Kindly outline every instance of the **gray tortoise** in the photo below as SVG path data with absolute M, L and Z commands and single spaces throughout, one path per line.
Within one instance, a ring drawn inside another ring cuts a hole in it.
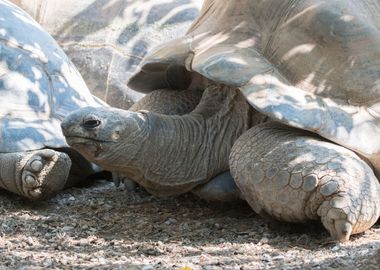
M 167 1 L 157 0 L 117 0 L 113 1 L 103 0 L 11 0 L 26 11 L 48 32 L 56 39 L 58 43 L 78 69 L 92 93 L 110 105 L 121 108 L 128 108 L 142 97 L 141 93 L 134 91 L 127 86 L 128 79 L 136 70 L 141 60 L 150 49 L 159 44 L 183 35 L 186 30 L 198 14 L 201 5 L 200 0 L 171 0 Z
M 344 242 L 353 234 L 364 232 L 376 222 L 380 214 L 380 186 L 378 180 L 380 173 L 380 91 L 378 75 L 380 71 L 380 22 L 379 18 L 380 6 L 377 0 L 281 1 L 242 0 L 238 1 L 205 0 L 200 15 L 184 37 L 163 45 L 145 58 L 138 73 L 131 78 L 129 86 L 146 93 L 162 88 L 175 89 L 205 89 L 199 105 L 189 114 L 181 116 L 167 116 L 147 111 L 130 112 L 112 108 L 85 108 L 70 115 L 62 124 L 63 131 L 69 144 L 90 160 L 110 170 L 121 171 L 153 193 L 159 195 L 173 195 L 199 189 L 216 175 L 230 168 L 232 175 L 244 198 L 257 213 L 290 222 L 302 222 L 319 219 L 334 238 Z
M 75 151 L 70 150 L 60 129 L 60 124 L 63 118 L 73 110 L 86 106 L 105 106 L 105 104 L 92 96 L 81 76 L 75 67 L 51 36 L 38 25 L 31 17 L 18 7 L 7 1 L 0 0 L 0 187 L 30 199 L 44 199 L 53 195 L 64 187 L 97 171 L 96 167 L 92 165 Z

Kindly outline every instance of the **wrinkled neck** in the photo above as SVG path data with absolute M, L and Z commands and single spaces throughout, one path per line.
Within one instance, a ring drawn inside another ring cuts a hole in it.
M 145 114 L 145 120 L 139 128 L 139 133 L 133 131 L 137 136 L 129 138 L 118 145 L 110 165 L 117 171 L 137 182 L 150 192 L 157 195 L 172 195 L 186 192 L 199 184 L 204 183 L 217 174 L 228 169 L 228 159 L 231 148 L 236 139 L 248 128 L 249 114 L 249 106 L 238 90 L 225 87 L 215 86 L 206 89 L 201 102 L 193 112 L 187 115 L 179 116 L 172 116 L 157 114 L 149 112 Z

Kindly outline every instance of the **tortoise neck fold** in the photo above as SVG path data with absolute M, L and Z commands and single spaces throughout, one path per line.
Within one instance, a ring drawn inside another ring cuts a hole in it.
M 170 116 L 152 113 L 147 113 L 144 126 L 147 136 L 138 141 L 138 146 L 129 157 L 128 165 L 130 177 L 143 186 L 150 192 L 156 195 L 173 195 L 186 192 L 198 185 L 206 182 L 212 177 L 228 169 L 228 159 L 231 148 L 234 142 L 243 132 L 249 128 L 250 112 L 250 107 L 238 90 L 219 85 L 215 85 L 207 88 L 203 94 L 201 102 L 192 113 L 182 116 Z

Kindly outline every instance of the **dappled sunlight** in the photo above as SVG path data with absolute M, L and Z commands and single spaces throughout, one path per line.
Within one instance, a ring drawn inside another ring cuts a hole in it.
M 2 140 L 0 144 L 1 152 L 11 152 L 24 151 L 32 149 L 39 149 L 45 147 L 65 147 L 64 137 L 58 132 L 60 128 L 60 121 L 55 119 L 45 119 L 41 118 L 37 120 L 33 119 L 18 119 L 16 118 L 11 121 L 4 119 L 3 120 L 2 126 L 4 130 L 1 133 Z M 27 120 L 27 125 L 25 122 Z
M 299 54 L 307 54 L 311 52 L 316 46 L 316 44 L 303 44 L 293 48 L 284 55 L 282 59 L 283 61 L 287 61 L 291 59 L 293 57 Z
M 263 2 L 259 4 L 255 2 L 242 1 L 241 8 L 228 8 L 229 4 L 213 1 L 213 5 L 208 9 L 206 14 L 195 22 L 188 35 L 192 37 L 191 48 L 196 55 L 204 50 L 204 44 L 209 40 L 210 44 L 241 47 L 260 52 L 291 84 L 300 85 L 306 91 L 316 93 L 322 96 L 344 100 L 348 98 L 362 104 L 371 100 L 371 96 L 376 93 L 375 71 L 375 67 L 368 64 L 367 59 L 378 59 L 378 53 L 370 48 L 375 48 L 376 38 L 371 36 L 374 31 L 369 31 L 372 22 L 363 21 L 362 14 L 355 10 L 350 3 L 346 4 L 331 4 L 322 1 L 312 4 L 300 4 L 289 7 L 286 1 L 282 3 L 276 8 L 268 9 L 267 5 L 273 5 L 269 2 Z M 339 37 L 335 37 L 329 32 L 338 30 L 345 32 L 353 41 Z M 359 51 L 365 49 L 361 47 L 364 43 L 368 38 L 368 50 L 369 54 L 359 55 Z M 368 73 L 359 72 L 364 66 L 372 71 Z M 248 39 L 252 40 L 249 45 L 238 46 Z M 196 37 L 207 32 L 207 37 L 200 40 Z M 222 40 L 214 41 L 215 36 L 229 37 Z M 348 9 L 340 16 L 340 9 L 344 9 L 347 5 Z M 273 10 L 262 15 L 259 10 Z M 347 20 L 347 16 L 352 16 L 356 20 Z M 287 16 L 282 16 L 282 12 Z M 271 30 L 266 30 L 268 26 Z M 357 39 L 357 43 L 352 42 Z M 251 64 L 253 69 L 255 64 Z M 361 11 L 365 10 L 362 6 Z
M 30 19 L 29 15 L 25 13 L 21 10 L 16 9 L 12 9 L 12 5 L 11 4 L 6 2 L 2 2 L 1 4 L 2 6 L 8 8 L 6 9 L 11 9 L 10 12 L 12 12 L 12 15 L 17 18 L 21 21 L 26 24 L 29 24 L 34 27 L 41 28 L 38 23 L 34 22 L 36 21 L 30 20 Z M 1 17 L 0 20 L 1 21 L 5 21 L 5 17 Z
M 229 58 L 229 59 L 233 65 L 234 64 L 241 66 L 243 65 L 248 66 L 249 64 L 248 62 L 243 59 L 235 57 L 233 57 Z
M 87 105 L 100 106 L 99 102 L 95 101 L 77 70 L 52 38 L 45 31 L 20 9 L 3 1 L 0 1 L 0 18 L 5 18 L 0 29 L 0 98 L 3 102 L 0 108 L 1 123 L 0 146 L 0 152 L 11 152 L 31 150 L 47 147 L 65 147 L 66 143 L 60 129 L 60 122 L 71 111 Z
M 292 126 L 313 131 L 328 139 L 343 145 L 366 156 L 374 163 L 380 153 L 380 142 L 377 137 L 380 132 L 380 118 L 368 107 L 377 105 L 380 96 L 378 75 L 380 63 L 380 52 L 378 48 L 378 36 L 380 24 L 377 20 L 367 20 L 363 14 L 373 12 L 366 6 L 349 2 L 328 2 L 324 1 L 304 2 L 290 6 L 287 1 L 279 3 L 276 8 L 272 8 L 273 3 L 268 1 L 242 1 L 240 6 L 220 1 L 213 1 L 203 15 L 193 25 L 187 35 L 192 38 L 189 42 L 189 57 L 193 58 L 188 70 L 197 72 L 214 81 L 239 86 L 252 106 L 262 112 Z M 379 164 L 373 164 L 378 170 Z M 378 3 L 370 3 L 377 7 Z
M 49 97 L 46 91 L 42 91 L 40 90 L 48 84 L 45 77 L 42 85 L 36 80 L 30 80 L 29 78 L 18 72 L 10 71 L 1 81 L 2 85 L 5 89 L 2 89 L 1 98 L 9 104 L 13 104 L 11 108 L 3 106 L 0 110 L 2 116 L 7 114 L 8 112 L 16 117 L 22 117 L 26 112 L 30 111 L 30 113 L 51 113 L 48 104 L 48 99 Z M 31 117 L 30 115 L 26 115 L 25 118 Z M 28 102 L 24 103 L 26 99 Z
M 248 38 L 248 39 L 238 42 L 232 46 L 239 48 L 247 48 L 254 47 L 256 44 L 257 40 L 254 38 Z
M 36 22 L 32 20 L 30 20 L 30 16 L 25 13 L 20 11 L 21 10 L 17 10 L 13 12 L 12 12 L 15 17 L 19 19 L 19 20 L 24 22 L 24 23 L 32 25 L 34 27 L 42 29 L 40 25 Z
M 368 156 L 380 152 L 380 145 L 376 135 L 380 133 L 380 119 L 376 119 L 368 113 L 365 107 L 361 107 L 349 105 L 334 99 L 324 98 L 305 92 L 300 89 L 281 82 L 278 78 L 282 76 L 269 75 L 258 75 L 253 78 L 248 85 L 243 87 L 242 90 L 251 104 L 259 110 L 295 127 L 304 128 L 318 133 L 324 137 L 364 154 Z
M 224 43 L 231 38 L 229 33 L 218 32 L 220 33 L 216 33 L 208 32 L 210 33 L 202 33 L 201 35 L 197 35 L 193 37 L 193 40 L 191 44 L 191 48 L 196 51 L 200 53 L 209 50 L 215 46 L 219 44 L 223 44 Z M 229 51 L 233 51 L 233 47 L 226 46 L 225 50 Z M 206 34 L 208 38 L 201 38 Z
M 284 0 L 275 4 L 271 1 L 251 1 L 241 0 L 237 6 L 234 2 L 212 1 L 207 2 L 200 17 L 195 21 L 185 37 L 162 45 L 143 61 L 140 73 L 136 73 L 130 82 L 137 90 L 150 91 L 165 84 L 167 68 L 171 65 L 181 65 L 189 71 L 198 73 L 212 81 L 239 87 L 253 107 L 270 117 L 292 126 L 316 132 L 323 137 L 342 145 L 367 157 L 375 168 L 376 174 L 380 172 L 379 158 L 380 154 L 380 123 L 379 112 L 370 108 L 377 108 L 380 96 L 379 77 L 380 57 L 379 42 L 380 20 L 367 20 L 365 15 L 380 10 L 380 5 L 375 1 L 369 1 L 375 10 L 359 2 L 327 1 L 298 2 L 294 4 Z
M 143 3 L 136 1 L 131 1 L 128 6 L 124 11 L 122 15 L 124 19 L 128 18 L 129 20 L 134 21 L 141 25 L 154 23 L 155 24 L 164 25 L 169 21 L 175 16 L 182 13 L 182 15 L 187 14 L 181 12 L 188 11 L 192 9 L 197 8 L 199 4 L 196 3 L 196 1 L 186 0 L 178 1 L 178 3 L 174 3 L 172 0 L 168 0 L 160 1 L 159 3 L 155 0 L 148 0 Z M 177 23 L 182 21 L 174 21 L 171 23 Z M 162 12 L 165 8 L 167 12 Z
M 324 1 L 320 1 L 320 3 L 310 5 L 309 7 L 305 7 L 301 10 L 288 18 L 287 19 L 287 20 L 280 25 L 280 29 L 285 28 L 289 26 L 294 23 L 297 24 L 299 20 L 304 20 L 304 19 L 314 15 L 315 11 L 319 9 L 324 3 L 325 5 Z
M 168 0 L 163 1 L 155 0 L 142 1 L 138 0 L 88 0 L 82 1 L 66 0 L 63 6 L 60 0 L 51 0 L 47 1 L 35 0 L 33 6 L 29 0 L 15 1 L 27 11 L 55 38 L 78 68 L 85 80 L 92 93 L 113 106 L 121 108 L 128 108 L 143 95 L 130 89 L 126 84 L 128 80 L 144 56 L 155 46 L 165 41 L 173 39 L 183 34 L 197 15 L 201 4 L 201 0 L 182 0 L 178 1 Z

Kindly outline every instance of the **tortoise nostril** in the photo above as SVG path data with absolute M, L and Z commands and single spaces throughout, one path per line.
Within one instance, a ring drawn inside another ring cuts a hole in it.
M 85 128 L 92 129 L 98 127 L 101 123 L 101 121 L 100 120 L 92 119 L 90 120 L 88 120 L 84 121 L 83 125 Z

